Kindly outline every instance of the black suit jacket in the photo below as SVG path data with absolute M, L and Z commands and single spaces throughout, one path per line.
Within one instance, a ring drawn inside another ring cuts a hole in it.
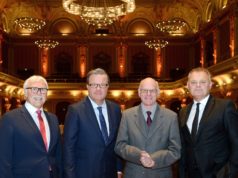
M 106 102 L 108 114 L 110 132 L 109 139 L 109 143 L 105 145 L 92 105 L 88 97 L 82 100 L 82 101 L 69 106 L 66 118 L 64 130 L 64 154 L 63 154 L 65 178 L 117 178 L 117 163 L 116 155 L 114 151 L 115 142 L 121 117 L 121 111 L 119 106 L 113 102 L 107 101 Z
M 61 153 L 60 134 L 58 125 L 58 121 L 55 115 L 45 112 L 46 118 L 47 118 L 50 130 L 50 143 L 48 152 L 46 151 L 44 143 L 40 132 L 32 118 L 27 110 L 24 105 L 23 107 L 7 112 L 0 120 L 0 178 L 49 178 L 50 176 L 49 171 L 49 167 L 51 167 L 54 178 L 61 178 Z
M 187 106 L 180 111 L 180 126 L 182 146 L 182 151 L 180 165 L 180 178 L 185 177 L 187 171 L 190 178 L 192 178 L 192 169 L 197 168 L 201 174 L 202 178 L 215 178 L 219 170 L 229 162 L 230 168 L 230 173 L 229 171 L 230 178 L 238 178 L 238 114 L 235 107 L 234 103 L 229 100 L 220 99 L 210 96 L 206 105 L 199 125 L 198 132 L 196 136 L 195 142 L 192 141 L 191 135 L 188 128 L 186 124 L 192 105 L 192 103 Z

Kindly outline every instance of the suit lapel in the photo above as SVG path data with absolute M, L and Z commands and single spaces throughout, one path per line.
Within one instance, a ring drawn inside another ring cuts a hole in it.
M 190 103 L 180 114 L 180 119 L 182 131 L 183 129 L 185 133 L 192 139 L 191 136 L 190 132 L 187 126 L 187 121 L 189 117 L 189 116 L 193 103 Z
M 214 98 L 211 96 L 210 96 L 204 109 L 203 115 L 202 115 L 198 130 L 198 132 L 196 136 L 196 140 L 198 138 L 201 133 L 201 132 L 204 127 L 205 123 L 209 117 L 209 115 L 213 109 L 215 102 Z
M 43 147 L 45 151 L 46 150 L 45 147 L 45 145 L 41 134 L 39 128 L 38 128 L 30 114 L 25 107 L 24 105 L 22 108 L 22 114 L 24 115 L 23 119 L 24 118 L 28 124 L 32 129 L 32 132 L 35 134 L 32 134 L 38 136 L 36 137 L 36 141 L 39 143 L 41 143 L 42 147 L 42 149 Z
M 54 138 L 58 137 L 54 134 L 58 132 L 54 131 L 54 124 L 52 118 L 51 120 L 49 115 L 45 110 L 44 113 L 48 122 L 50 134 L 50 140 L 49 144 L 48 142 L 49 146 L 48 150 L 50 150 L 52 145 L 54 145 L 53 142 L 57 140 Z
M 148 138 L 149 138 L 160 128 L 162 124 L 161 120 L 163 119 L 164 115 L 161 111 L 160 107 L 157 105 L 153 120 L 151 126 L 147 129 L 149 130 L 148 134 Z
M 115 119 L 112 118 L 116 118 L 115 113 L 114 114 L 113 109 L 110 104 L 106 101 L 107 110 L 108 114 L 109 127 L 110 131 L 109 136 L 108 145 L 113 139 L 116 131 L 115 124 Z
M 145 139 L 146 138 L 148 134 L 147 131 L 145 119 L 143 115 L 143 114 L 142 110 L 141 105 L 139 105 L 136 110 L 135 114 L 134 115 L 135 124 L 140 132 L 144 135 Z
M 98 123 L 97 118 L 92 105 L 88 97 L 87 96 L 85 100 L 85 104 L 86 108 L 85 106 L 86 117 L 89 118 L 90 122 L 91 120 L 92 126 L 96 129 L 94 129 L 97 133 L 97 135 L 100 135 L 101 140 L 104 144 L 105 143 L 101 132 L 100 127 Z

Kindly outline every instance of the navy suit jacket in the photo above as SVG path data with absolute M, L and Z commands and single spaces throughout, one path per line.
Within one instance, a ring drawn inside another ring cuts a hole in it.
M 45 112 L 46 118 L 47 118 L 50 130 L 50 143 L 48 152 L 46 151 L 42 136 L 38 128 L 33 119 L 25 107 L 26 106 L 12 110 L 3 115 L 2 119 L 0 119 L 0 178 L 50 178 L 49 167 L 51 167 L 54 178 L 61 178 L 61 153 L 60 134 L 58 125 L 58 121 L 55 115 Z
M 220 170 L 229 162 L 230 167 L 229 178 L 238 178 L 238 114 L 235 108 L 234 103 L 229 100 L 220 99 L 210 96 L 206 105 L 201 119 L 196 137 L 195 142 L 192 141 L 191 135 L 189 131 L 186 123 L 192 106 L 192 103 L 186 107 L 181 110 L 180 115 L 180 127 L 181 131 L 182 151 L 180 165 L 180 177 L 182 178 L 186 177 L 186 171 L 190 178 L 194 177 L 191 175 L 195 167 L 198 169 L 201 174 L 202 178 L 215 178 Z
M 110 132 L 109 139 L 109 143 L 105 145 L 100 128 L 97 121 L 96 116 L 91 103 L 88 97 L 79 102 L 68 107 L 64 129 L 64 152 L 63 156 L 64 164 L 64 178 L 117 178 L 117 158 L 114 149 L 116 138 L 121 117 L 121 112 L 120 107 L 116 104 L 112 102 L 106 100 L 108 115 Z

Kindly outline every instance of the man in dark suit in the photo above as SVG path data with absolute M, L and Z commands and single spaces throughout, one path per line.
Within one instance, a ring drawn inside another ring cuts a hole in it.
M 43 104 L 45 103 L 47 96 L 48 84 L 44 78 L 40 76 L 32 76 L 26 80 L 23 87 L 26 100 L 25 104 L 20 108 L 15 109 L 4 114 L 0 122 L 0 178 L 61 178 L 61 150 L 60 135 L 58 123 L 56 116 L 43 110 Z
M 208 70 L 203 68 L 195 68 L 189 73 L 188 78 L 187 87 L 193 98 L 193 102 L 181 110 L 180 115 L 180 126 L 182 145 L 182 152 L 180 164 L 180 177 L 182 178 L 186 177 L 193 178 L 213 178 L 220 177 L 224 178 L 226 176 L 220 174 L 223 172 L 225 166 L 228 165 L 228 173 L 229 178 L 238 178 L 238 115 L 234 103 L 229 100 L 215 98 L 209 94 L 209 92 L 212 86 L 211 76 Z
M 172 178 L 172 172 L 171 165 L 180 158 L 180 152 L 181 146 L 178 123 L 177 114 L 170 110 L 162 107 L 157 104 L 156 100 L 160 92 L 158 84 L 153 78 L 145 78 L 140 83 L 138 90 L 139 95 L 141 99 L 141 104 L 126 110 L 123 112 L 115 149 L 116 153 L 120 155 L 126 162 L 124 173 L 124 178 Z
M 109 78 L 106 72 L 102 69 L 99 68 L 91 71 L 87 75 L 87 82 L 88 96 L 83 100 L 68 107 L 64 129 L 64 152 L 63 156 L 64 164 L 64 174 L 65 178 L 117 178 L 117 158 L 114 152 L 114 148 L 118 129 L 121 117 L 121 111 L 119 106 L 111 101 L 105 100 L 109 85 Z

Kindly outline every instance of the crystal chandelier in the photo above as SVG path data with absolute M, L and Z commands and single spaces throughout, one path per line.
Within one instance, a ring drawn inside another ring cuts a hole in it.
M 166 33 L 172 34 L 180 30 L 187 25 L 186 24 L 184 21 L 183 21 L 179 19 L 173 19 L 171 20 L 161 21 L 156 24 L 156 27 L 162 32 L 168 32 Z
M 46 25 L 46 22 L 43 20 L 37 18 L 27 17 L 21 17 L 14 20 L 16 21 L 14 21 L 20 28 L 28 30 L 31 32 L 34 32 L 39 30 L 44 26 Z
M 158 50 L 159 48 L 163 48 L 167 46 L 168 45 L 168 41 L 164 40 L 148 40 L 150 41 L 145 41 L 145 45 L 152 49 Z
M 35 41 L 35 44 L 40 48 L 46 48 L 44 49 L 55 48 L 58 44 L 59 46 L 59 42 L 53 40 L 47 39 L 42 39 L 44 40 L 39 40 Z
M 75 15 L 79 15 L 84 21 L 90 25 L 94 25 L 100 27 L 106 26 L 111 24 L 121 16 L 125 15 L 134 11 L 135 9 L 135 0 L 117 0 L 117 3 L 116 0 L 81 0 L 79 3 L 79 0 L 62 0 L 62 4 L 64 9 L 68 12 Z

